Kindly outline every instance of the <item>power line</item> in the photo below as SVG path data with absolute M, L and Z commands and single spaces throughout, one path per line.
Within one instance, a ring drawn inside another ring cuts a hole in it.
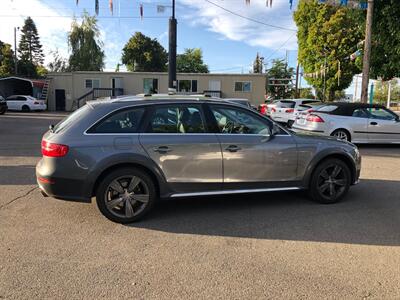
M 285 46 L 289 41 L 296 33 L 293 33 L 279 48 L 275 49 L 275 51 L 266 58 L 265 61 L 269 61 L 267 60 L 269 59 L 277 52 Z
M 208 0 L 205 0 L 206 2 L 211 4 L 227 12 L 242 18 L 248 20 L 262 25 L 279 29 L 284 30 L 290 31 L 297 32 L 297 30 L 293 29 L 270 24 L 251 18 L 241 15 L 222 6 L 218 5 L 218 4 Z
M 80 18 L 79 16 L 69 15 L 36 15 L 34 16 L 30 15 L 31 18 L 72 18 L 77 17 L 75 18 Z M 96 16 L 97 19 L 119 19 L 117 18 L 126 19 L 141 19 L 141 17 L 139 16 Z M 167 19 L 170 17 L 162 16 L 146 16 L 142 18 L 145 19 Z M 8 18 L 23 17 L 27 17 L 27 15 L 0 15 L 0 17 Z

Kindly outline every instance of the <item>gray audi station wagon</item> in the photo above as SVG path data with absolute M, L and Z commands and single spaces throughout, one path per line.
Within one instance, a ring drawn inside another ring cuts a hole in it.
M 169 96 L 135 96 L 89 102 L 49 130 L 44 136 L 42 142 L 42 158 L 36 166 L 37 181 L 43 195 L 63 199 L 89 202 L 94 196 L 101 213 L 114 222 L 129 223 L 140 219 L 150 211 L 158 199 L 182 197 L 276 191 L 307 190 L 313 200 L 322 203 L 333 203 L 342 199 L 348 191 L 349 186 L 357 183 L 360 172 L 361 158 L 357 147 L 350 143 L 329 138 L 295 134 L 281 127 L 266 117 L 250 109 L 221 99 L 173 95 Z

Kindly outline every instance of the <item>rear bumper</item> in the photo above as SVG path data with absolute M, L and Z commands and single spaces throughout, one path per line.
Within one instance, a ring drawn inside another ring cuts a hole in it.
M 42 105 L 32 105 L 30 108 L 31 110 L 38 111 L 46 110 L 47 108 L 48 107 L 44 104 Z
M 85 194 L 87 183 L 84 181 L 72 179 L 64 178 L 57 177 L 56 173 L 50 170 L 44 166 L 43 160 L 40 160 L 36 167 L 36 173 L 37 183 L 39 187 L 43 194 L 57 199 L 74 201 L 83 202 L 90 202 L 91 198 Z

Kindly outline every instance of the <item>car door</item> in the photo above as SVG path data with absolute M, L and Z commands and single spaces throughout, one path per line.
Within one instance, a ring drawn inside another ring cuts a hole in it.
M 235 107 L 225 105 L 209 104 L 210 113 L 214 118 L 219 131 L 217 135 L 221 145 L 223 159 L 224 189 L 262 188 L 273 187 L 284 185 L 291 185 L 286 181 L 295 181 L 297 177 L 297 148 L 296 143 L 293 137 L 275 125 L 269 120 L 247 110 Z M 277 134 L 271 136 L 272 128 L 277 128 Z
M 140 135 L 140 142 L 151 159 L 159 166 L 171 188 L 177 192 L 202 192 L 210 190 L 218 190 L 222 189 L 222 155 L 220 145 L 215 133 L 208 131 L 203 110 L 201 104 L 188 104 L 164 104 L 153 107 L 147 122 L 146 132 Z
M 394 113 L 384 108 L 380 107 L 374 107 L 368 109 L 369 113 L 368 126 L 368 136 L 369 142 L 376 143 L 400 143 L 400 126 L 399 117 Z
M 16 110 L 17 108 L 16 109 L 17 99 L 16 101 L 17 96 L 11 96 L 6 99 L 7 105 L 9 110 Z
M 364 143 L 368 142 L 368 119 L 369 115 L 368 111 L 364 108 L 355 108 L 353 111 L 351 116 L 347 117 L 346 118 L 342 123 L 347 125 L 347 128 L 351 129 L 351 138 L 352 142 L 356 142 Z

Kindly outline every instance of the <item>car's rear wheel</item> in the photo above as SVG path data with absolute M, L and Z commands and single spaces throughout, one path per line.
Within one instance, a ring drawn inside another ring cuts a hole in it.
M 5 108 L 0 108 L 0 115 L 1 115 L 5 113 L 7 109 L 4 107 Z
M 100 183 L 96 193 L 96 201 L 99 209 L 103 215 L 112 221 L 125 224 L 134 222 L 142 218 L 150 211 L 154 204 L 156 197 L 156 191 L 155 186 L 151 178 L 144 172 L 140 170 L 127 168 L 122 168 L 111 172 Z
M 309 189 L 310 196 L 314 201 L 325 204 L 335 203 L 341 200 L 347 194 L 351 181 L 351 173 L 346 163 L 339 159 L 327 159 L 318 165 L 313 173 Z
M 22 111 L 25 112 L 29 112 L 30 111 L 30 107 L 26 105 L 23 105 L 22 107 Z
M 340 140 L 351 141 L 350 133 L 343 129 L 337 129 L 339 130 L 335 130 L 331 135 L 331 136 L 335 137 Z

